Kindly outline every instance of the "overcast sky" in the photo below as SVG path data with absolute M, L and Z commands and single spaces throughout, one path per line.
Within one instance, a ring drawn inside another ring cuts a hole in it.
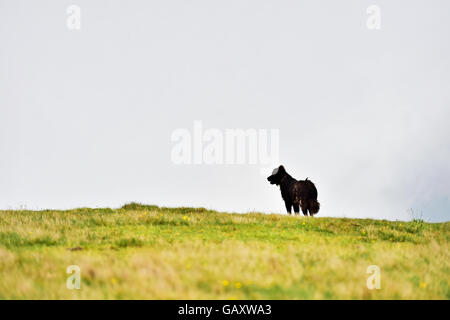
M 318 216 L 368 217 L 405 220 L 414 217 L 432 221 L 450 220 L 450 4 L 448 0 L 398 1 L 344 1 L 186 0 L 153 1 L 71 0 L 0 0 L 0 208 L 26 208 L 117 207 L 131 201 L 168 206 L 200 206 L 220 210 L 240 212 L 256 211 L 285 213 L 279 190 L 267 182 L 258 165 L 250 164 L 177 165 L 170 157 L 174 144 L 170 137 L 176 129 L 184 128 L 193 132 L 194 121 L 200 121 L 205 129 L 279 129 L 279 160 L 294 178 L 308 178 L 316 184 L 322 206 Z M 81 10 L 81 30 L 69 30 L 67 8 L 76 4 Z M 381 10 L 380 29 L 371 30 L 366 26 L 369 5 L 377 5 Z

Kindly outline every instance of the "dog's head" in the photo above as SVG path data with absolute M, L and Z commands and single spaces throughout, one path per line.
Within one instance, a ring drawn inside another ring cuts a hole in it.
M 266 179 L 272 184 L 280 185 L 282 179 L 286 174 L 285 168 L 282 165 L 277 168 L 274 169 L 271 176 L 270 176 Z

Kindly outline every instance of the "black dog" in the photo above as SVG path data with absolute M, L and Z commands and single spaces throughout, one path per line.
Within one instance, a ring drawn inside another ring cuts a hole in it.
M 308 178 L 298 181 L 292 177 L 286 172 L 285 168 L 281 164 L 281 166 L 273 170 L 272 175 L 266 179 L 272 184 L 275 184 L 280 186 L 282 198 L 283 198 L 288 213 L 291 214 L 291 209 L 293 206 L 295 214 L 299 213 L 299 207 L 301 207 L 302 212 L 306 217 L 309 211 L 310 216 L 312 216 L 318 212 L 320 208 L 320 204 L 317 200 L 317 190 L 314 184 Z

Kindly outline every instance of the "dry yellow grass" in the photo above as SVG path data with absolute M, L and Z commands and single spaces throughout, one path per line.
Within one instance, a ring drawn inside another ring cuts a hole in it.
M 116 210 L 86 208 L 67 211 L 0 211 L 0 298 L 5 299 L 450 299 L 449 247 L 450 223 L 430 224 L 421 221 L 397 222 L 374 220 L 323 218 L 307 218 L 281 215 L 247 214 L 226 214 L 203 209 L 181 208 L 162 208 L 132 204 Z M 66 289 L 66 268 L 70 265 L 78 265 L 81 271 L 81 290 Z M 366 272 L 368 265 L 378 265 L 381 270 L 381 290 L 369 290 L 365 284 L 368 276 Z

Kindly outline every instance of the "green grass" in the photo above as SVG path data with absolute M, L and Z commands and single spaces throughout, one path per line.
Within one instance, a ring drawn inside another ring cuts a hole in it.
M 450 299 L 449 237 L 450 222 L 431 224 L 418 220 L 407 222 L 392 222 L 383 220 L 306 217 L 271 214 L 226 214 L 199 208 L 162 208 L 137 204 L 128 204 L 119 209 L 95 209 L 85 208 L 62 211 L 0 211 L 0 299 Z M 77 264 L 81 270 L 81 290 L 66 289 L 66 267 Z M 368 265 L 378 265 L 381 270 L 381 290 L 369 290 L 366 285 Z

